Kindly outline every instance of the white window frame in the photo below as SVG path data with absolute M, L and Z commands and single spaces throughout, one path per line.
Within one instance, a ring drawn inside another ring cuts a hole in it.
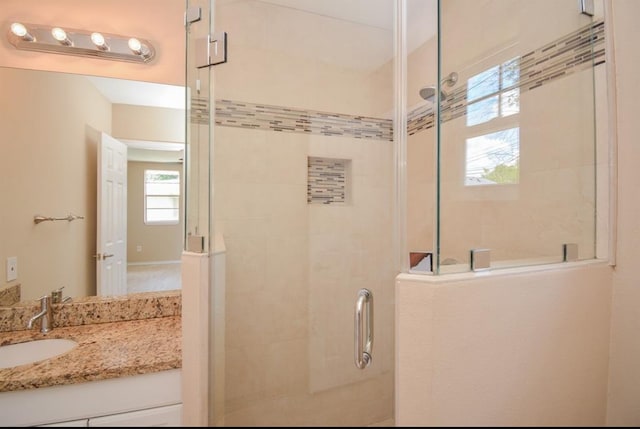
M 520 128 L 520 107 L 517 113 L 511 114 L 507 116 L 502 116 L 502 109 L 503 95 L 518 87 L 517 86 L 501 89 L 503 75 L 502 66 L 518 57 L 514 52 L 513 46 L 511 49 L 504 50 L 498 55 L 487 58 L 483 61 L 475 64 L 472 68 L 468 69 L 465 74 L 469 76 L 468 80 L 496 66 L 500 66 L 499 88 L 496 92 L 484 95 L 467 104 L 467 107 L 497 95 L 498 97 L 498 116 L 478 124 L 467 126 L 466 123 L 467 119 L 465 114 L 464 161 L 464 165 L 462 181 L 465 188 L 480 188 L 511 187 L 519 185 L 520 179 L 520 168 L 518 182 L 514 183 L 467 184 L 467 147 L 469 140 L 479 137 L 514 128 Z M 518 143 L 518 150 L 520 154 L 520 137 Z M 518 163 L 520 166 L 520 159 Z
M 156 225 L 176 225 L 180 223 L 180 210 L 182 191 L 180 170 L 145 168 L 143 175 L 143 196 L 144 200 L 143 219 L 145 225 L 155 226 Z M 152 220 L 148 220 L 147 216 L 148 214 L 148 210 L 156 210 L 154 209 L 149 209 L 147 202 L 149 197 L 168 197 L 177 198 L 178 205 L 177 209 L 177 218 L 174 220 L 164 220 L 158 221 Z M 147 194 L 147 183 L 146 179 L 148 171 L 175 174 L 178 176 L 178 195 L 170 194 Z

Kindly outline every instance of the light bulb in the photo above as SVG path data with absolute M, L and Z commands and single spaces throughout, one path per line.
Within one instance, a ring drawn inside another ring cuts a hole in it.
M 51 31 L 52 37 L 59 42 L 64 45 L 70 46 L 72 43 L 70 39 L 68 38 L 66 33 L 63 29 L 58 27 L 54 27 Z
M 12 33 L 17 36 L 26 41 L 31 41 L 35 40 L 33 36 L 29 33 L 24 25 L 20 23 L 16 22 L 12 23 L 10 28 Z
M 106 50 L 108 49 L 108 45 L 106 43 L 104 36 L 99 33 L 95 32 L 91 34 L 91 40 L 97 48 L 102 50 Z
M 140 41 L 138 39 L 134 38 L 130 38 L 128 41 L 128 45 L 132 52 L 133 52 L 139 56 L 142 52 L 142 45 Z

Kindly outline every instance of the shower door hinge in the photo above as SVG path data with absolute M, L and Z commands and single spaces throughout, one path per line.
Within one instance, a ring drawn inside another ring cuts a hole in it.
M 209 67 L 227 62 L 227 32 L 219 32 L 212 35 L 200 38 L 196 40 L 196 60 L 198 68 Z
M 185 26 L 192 23 L 197 22 L 201 20 L 201 8 L 199 7 L 191 7 L 187 8 L 184 15 L 185 17 Z
M 580 0 L 580 12 L 585 15 L 593 17 L 595 13 L 595 9 L 594 0 Z

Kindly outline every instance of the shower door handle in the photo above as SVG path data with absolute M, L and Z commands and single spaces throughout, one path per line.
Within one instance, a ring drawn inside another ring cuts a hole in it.
M 370 365 L 372 360 L 373 332 L 373 297 L 371 292 L 367 289 L 361 289 L 358 293 L 355 308 L 355 314 L 354 321 L 355 333 L 354 337 L 355 341 L 355 364 L 357 368 L 364 369 Z M 363 323 L 363 318 L 365 319 L 366 323 Z

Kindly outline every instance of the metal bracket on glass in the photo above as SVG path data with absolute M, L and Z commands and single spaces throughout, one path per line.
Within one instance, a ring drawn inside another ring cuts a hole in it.
M 205 253 L 205 241 L 204 236 L 196 235 L 187 235 L 186 250 L 194 253 Z
M 595 10 L 594 0 L 580 0 L 580 11 L 581 13 L 586 15 L 592 17 L 594 16 Z
M 471 249 L 470 254 L 470 260 L 471 270 L 474 271 L 486 270 L 490 268 L 490 264 L 491 260 L 490 255 L 490 249 Z
M 563 261 L 565 262 L 576 261 L 578 260 L 578 245 L 575 243 L 567 243 L 563 244 Z
M 227 62 L 227 32 L 219 32 L 214 34 L 203 37 L 196 40 L 196 57 L 197 67 L 200 68 L 209 67 Z
M 201 19 L 201 9 L 202 8 L 193 6 L 188 8 L 187 9 L 185 13 L 185 25 L 200 21 Z

